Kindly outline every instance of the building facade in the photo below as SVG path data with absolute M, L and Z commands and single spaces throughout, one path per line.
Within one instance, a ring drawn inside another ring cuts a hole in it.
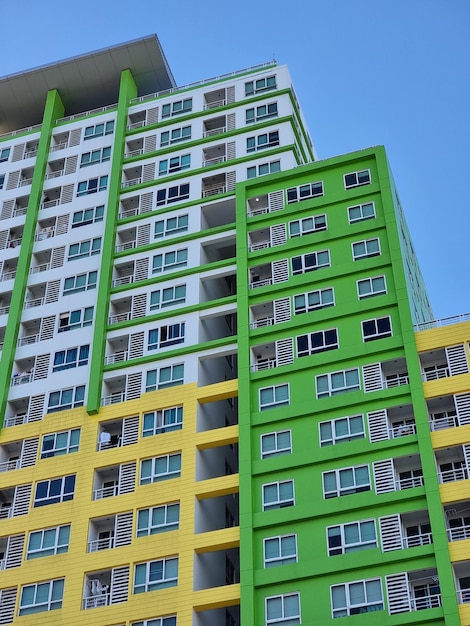
M 99 626 L 218 626 L 332 623 L 337 618 L 361 623 L 470 625 L 466 604 L 470 587 L 470 557 L 466 553 L 467 418 L 470 386 L 467 324 L 414 332 L 421 326 L 435 323 L 383 147 L 318 161 L 286 67 L 274 62 L 178 88 L 155 36 L 1 79 L 3 114 L 0 141 L 0 405 L 0 624 L 95 624 Z

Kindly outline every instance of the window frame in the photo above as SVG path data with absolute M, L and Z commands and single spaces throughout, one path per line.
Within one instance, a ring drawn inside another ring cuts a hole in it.
M 77 259 L 84 258 L 91 256 L 97 255 L 101 253 L 101 247 L 102 237 L 97 237 L 95 238 L 89 239 L 74 243 L 69 245 L 67 261 L 72 261 Z M 72 253 L 72 249 L 78 246 L 77 253 Z
M 342 370 L 338 370 L 334 372 L 318 375 L 315 378 L 316 395 L 317 399 L 321 398 L 328 397 L 351 391 L 356 391 L 361 389 L 361 382 L 359 368 L 350 368 Z M 341 374 L 343 376 L 344 384 L 339 387 L 333 387 L 332 383 L 333 381 L 333 376 L 337 376 Z M 357 374 L 357 382 L 353 385 L 347 384 L 347 374 L 351 374 L 353 372 Z M 318 386 L 318 381 L 326 377 L 327 383 L 327 391 L 319 391 Z
M 153 370 L 148 370 L 146 373 L 146 387 L 145 391 L 153 391 L 159 389 L 163 389 L 184 384 L 184 363 L 177 363 L 162 368 L 158 368 Z M 162 382 L 161 377 L 162 372 L 166 371 L 171 369 L 170 374 L 170 378 L 166 381 Z M 182 377 L 174 379 L 174 370 L 177 368 L 181 368 L 182 372 Z M 150 385 L 149 381 L 149 374 L 155 374 L 155 383 Z
M 332 445 L 336 445 L 353 441 L 359 439 L 364 439 L 366 436 L 366 428 L 363 414 L 353 414 L 355 415 L 341 417 L 322 421 L 318 423 L 319 435 L 319 439 L 320 447 L 326 447 Z M 353 420 L 355 421 L 360 418 L 362 425 L 362 430 L 357 430 L 357 432 L 353 432 L 351 428 L 351 424 Z M 344 423 L 347 427 L 347 431 L 345 428 L 345 434 L 338 435 L 336 426 Z M 329 425 L 331 432 L 330 436 L 326 437 L 322 434 L 322 426 Z
M 295 488 L 293 479 L 284 479 L 286 480 L 276 481 L 269 483 L 262 484 L 262 512 L 295 506 Z M 267 501 L 266 496 L 266 490 L 275 486 L 277 494 L 277 499 L 275 500 Z M 281 487 L 290 485 L 291 494 L 287 497 L 281 496 Z
M 279 624 L 289 624 L 287 625 L 301 624 L 301 617 L 300 594 L 300 592 L 288 593 L 267 597 L 265 599 L 265 626 L 275 626 Z M 280 602 L 281 604 L 281 617 L 268 618 L 269 608 L 269 604 L 273 602 Z M 286 607 L 286 600 L 294 597 L 296 598 L 297 610 L 295 614 L 287 614 Z
M 339 349 L 338 328 L 332 328 L 296 336 L 296 348 L 297 358 L 301 358 L 305 356 L 309 356 L 330 350 Z M 307 347 L 299 351 L 299 345 L 300 341 L 307 342 Z M 319 338 L 322 342 L 317 346 Z
M 273 457 L 281 456 L 283 455 L 292 453 L 292 429 L 285 429 L 287 430 L 274 431 L 266 433 L 262 433 L 260 436 L 260 454 L 262 460 Z M 262 442 L 268 438 L 274 439 L 274 445 L 271 449 L 265 450 Z M 280 443 L 280 438 L 284 435 L 288 435 L 288 445 Z
M 379 276 L 370 277 L 362 279 L 356 281 L 357 289 L 358 299 L 361 300 L 371 297 L 387 294 L 386 278 L 384 274 Z M 365 292 L 361 293 L 360 285 L 369 286 L 369 290 Z M 382 281 L 382 286 L 378 289 L 374 287 L 374 282 L 379 282 L 377 281 Z
M 184 283 L 180 285 L 175 285 L 151 292 L 149 302 L 149 311 L 158 310 L 186 302 L 186 284 Z M 180 293 L 184 293 L 184 295 L 177 295 L 177 290 L 180 290 Z M 170 294 L 172 294 L 171 299 L 164 297 Z M 152 298 L 153 294 L 158 294 L 158 297 Z M 159 301 L 152 303 L 152 299 Z
M 273 147 L 279 146 L 280 142 L 279 133 L 278 129 L 250 137 L 246 137 L 246 150 L 247 154 L 259 151 L 265 149 Z
M 189 228 L 189 215 L 190 214 L 186 213 L 175 216 L 161 220 L 157 220 L 154 224 L 154 239 L 158 239 L 165 238 L 172 235 L 183 232 L 187 232 Z M 169 224 L 176 220 L 176 226 L 172 228 L 169 227 Z M 156 227 L 161 223 L 163 227 L 160 229 Z
M 85 389 L 85 385 L 80 385 L 49 392 L 47 413 L 51 413 L 83 406 L 84 405 Z M 59 403 L 51 405 L 52 397 L 57 394 L 61 394 L 58 397 L 60 401 Z M 70 402 L 64 402 L 64 394 L 68 394 L 71 392 Z
M 18 610 L 18 616 L 28 615 L 62 608 L 64 586 L 65 582 L 65 577 L 51 580 L 38 583 L 34 583 L 21 586 L 21 589 Z M 24 605 L 24 595 L 31 589 L 33 592 L 34 598 L 34 602 L 30 602 Z M 48 585 L 47 601 L 38 602 L 38 598 L 44 595 L 43 589 Z M 60 594 L 60 598 L 54 596 L 58 593 Z M 58 592 L 54 588 L 58 588 Z
M 356 261 L 367 258 L 371 258 L 381 255 L 381 251 L 380 238 L 376 237 L 365 240 L 358 241 L 352 243 L 352 255 L 353 261 Z M 370 244 L 374 243 L 377 242 L 377 250 L 369 251 Z M 363 246 L 365 252 L 355 252 L 355 246 Z
M 170 587 L 177 586 L 178 582 L 178 557 L 174 556 L 136 564 L 134 570 L 134 576 L 133 593 L 138 594 Z M 161 564 L 161 578 L 157 579 L 152 579 L 152 565 L 156 564 Z M 166 571 L 171 562 L 172 567 L 176 563 L 176 576 L 166 577 Z M 144 572 L 144 583 L 137 583 L 138 572 Z
M 324 500 L 356 494 L 371 490 L 372 486 L 370 468 L 368 464 L 359 465 L 335 469 L 322 472 L 322 482 L 323 496 Z M 326 482 L 326 477 L 334 477 L 335 489 L 327 489 Z M 358 479 L 359 472 L 362 472 L 367 469 L 367 482 L 359 482 Z M 346 473 L 350 473 L 352 480 L 348 485 L 342 486 L 341 481 L 346 477 Z
M 147 437 L 182 429 L 183 419 L 183 405 L 182 405 L 151 411 L 143 412 L 142 423 L 142 437 Z M 146 427 L 146 417 L 149 417 L 148 423 L 153 418 L 153 425 Z
M 76 474 L 70 474 L 65 476 L 37 481 L 35 485 L 35 491 L 33 501 L 33 508 L 39 508 L 41 507 L 73 500 L 75 488 L 76 478 Z M 38 496 L 38 492 L 42 485 L 47 485 L 47 496 L 41 497 Z
M 109 120 L 108 121 L 99 123 L 85 128 L 83 140 L 87 140 L 108 135 L 114 133 L 115 120 Z M 93 133 L 87 133 L 88 129 L 93 129 Z
M 175 156 L 160 160 L 158 166 L 158 176 L 165 176 L 182 171 L 186 169 L 190 169 L 191 165 L 191 153 Z
M 70 534 L 71 524 L 65 524 L 57 526 L 29 532 L 27 542 L 25 560 L 31 560 L 68 552 L 70 540 Z M 40 547 L 36 548 L 31 548 L 31 543 L 35 542 L 36 535 L 40 543 Z M 61 539 L 61 532 L 67 529 L 66 536 Z M 48 538 L 53 536 L 53 542 L 49 545 L 43 545 L 50 542 Z M 51 531 L 55 531 L 52 536 Z M 49 532 L 49 536 L 45 534 Z
M 315 181 L 316 182 L 307 183 L 286 189 L 286 203 L 290 204 L 317 197 L 324 197 L 324 187 L 323 180 Z
M 170 616 L 151 618 L 130 623 L 130 626 L 177 626 L 177 619 L 176 615 L 172 615 L 174 616 Z
M 328 227 L 327 226 L 327 218 L 326 214 L 318 214 L 320 215 L 311 216 L 295 220 L 289 222 L 289 234 L 290 238 L 293 238 L 309 234 L 316 232 L 326 231 Z M 298 224 L 298 232 L 293 232 L 293 225 Z M 307 226 L 307 222 L 312 221 L 312 227 Z
M 8 162 L 11 152 L 11 148 L 10 146 L 5 148 L 0 148 L 0 163 L 3 163 Z
M 278 105 L 277 101 L 274 102 L 266 103 L 253 107 L 251 107 L 245 110 L 245 123 L 248 124 L 255 123 L 260 121 L 278 116 Z
M 81 226 L 103 221 L 104 215 L 105 205 L 98 205 L 88 209 L 84 209 L 77 211 L 73 212 L 72 223 L 71 228 L 77 228 Z M 75 219 L 75 216 L 79 216 L 81 215 L 82 219 L 78 220 Z
M 346 190 L 356 187 L 371 184 L 371 179 L 370 168 L 361 170 L 344 174 L 344 186 Z M 354 177 L 355 178 L 355 182 L 348 183 L 347 181 L 348 177 Z
M 192 112 L 193 102 L 192 97 L 174 101 L 169 103 L 162 104 L 161 118 L 164 119 L 183 114 Z
M 246 176 L 248 180 L 254 178 L 261 176 L 281 172 L 281 160 L 275 160 L 269 162 L 247 167 L 247 174 Z
M 71 311 L 64 312 L 59 314 L 58 326 L 57 331 L 59 333 L 92 325 L 93 322 L 94 306 L 85 307 Z M 72 321 L 72 318 L 78 318 L 78 321 Z M 66 325 L 61 323 L 66 320 Z
M 152 262 L 152 273 L 154 274 L 168 271 L 172 271 L 179 268 L 187 267 L 188 259 L 188 248 L 180 248 L 176 250 L 171 250 L 162 254 L 154 255 Z M 161 260 L 160 264 L 155 263 L 156 258 Z M 174 254 L 174 260 L 170 261 L 173 256 Z
M 328 556 L 335 556 L 378 547 L 378 543 L 376 523 L 373 517 L 368 519 L 360 520 L 341 524 L 337 524 L 326 527 L 326 541 Z M 356 542 L 347 542 L 346 532 L 349 527 L 357 527 L 357 532 L 353 533 L 359 538 Z M 368 527 L 371 523 L 375 534 L 373 539 L 367 539 L 363 538 L 364 531 L 362 529 L 367 523 Z M 330 545 L 330 530 L 339 529 L 339 545 Z
M 88 363 L 90 351 L 90 345 L 87 344 L 82 346 L 76 346 L 55 352 L 53 361 L 52 370 L 53 373 L 65 370 L 87 365 Z
M 182 468 L 182 456 L 181 452 L 176 452 L 141 460 L 140 466 L 139 485 L 145 485 L 181 477 Z M 166 460 L 166 469 L 162 472 L 156 470 L 158 461 Z M 171 469 L 170 467 L 173 459 L 174 463 L 175 461 L 176 469 Z M 144 474 L 144 468 L 149 467 L 149 472 Z
M 384 601 L 382 583 L 381 578 L 377 577 L 378 578 L 364 579 L 336 585 L 330 585 L 330 599 L 332 614 L 333 618 L 345 617 L 353 615 L 371 612 L 375 612 L 377 610 L 384 610 Z M 362 584 L 364 589 L 364 597 L 367 598 L 367 583 L 373 583 L 377 583 L 380 590 L 381 602 L 376 601 L 376 602 L 359 603 L 353 604 L 351 601 L 351 589 L 353 585 Z M 335 610 L 333 594 L 334 596 L 334 589 L 340 589 L 340 587 L 344 589 L 345 604 Z M 376 605 L 374 604 L 381 605 L 381 608 L 375 609 L 369 612 L 368 607 Z
M 91 290 L 96 288 L 97 284 L 98 274 L 97 270 L 93 270 L 95 271 L 86 272 L 82 274 L 79 274 L 64 278 L 64 281 L 62 295 L 64 296 L 85 291 Z M 73 281 L 73 287 L 66 287 L 66 285 L 72 283 L 66 281 Z M 85 277 L 84 281 L 81 277 Z M 84 284 L 78 284 L 82 282 Z
M 294 315 L 303 314 L 331 306 L 335 306 L 334 289 L 333 287 L 325 288 L 299 294 L 295 294 L 293 297 L 293 307 Z M 315 296 L 318 295 L 319 303 L 312 305 L 308 302 L 310 296 Z M 332 300 L 331 302 L 323 302 L 322 299 L 327 292 L 331 292 Z M 297 298 L 304 298 L 304 306 L 299 306 L 296 302 Z
M 80 427 L 71 429 L 42 435 L 41 446 L 40 459 L 50 458 L 79 451 L 81 431 Z M 62 440 L 61 435 L 67 435 L 65 447 L 64 445 L 58 445 L 58 440 Z M 53 446 L 49 448 L 45 448 L 45 444 L 49 437 L 52 442 Z
M 290 383 L 281 383 L 276 385 L 272 385 L 267 387 L 260 388 L 258 393 L 259 401 L 259 411 L 267 410 L 273 408 L 277 407 L 290 406 Z M 261 395 L 262 396 L 262 392 L 266 392 L 271 389 L 273 392 L 273 401 L 268 403 L 262 403 Z M 284 389 L 282 388 L 287 388 L 287 399 L 276 400 L 276 396 L 279 390 Z
M 277 78 L 275 74 L 273 75 L 254 80 L 245 82 L 245 97 L 255 95 L 262 92 L 277 88 Z
M 111 154 L 112 146 L 106 146 L 108 147 L 99 148 L 88 152 L 82 153 L 79 167 L 82 168 L 109 161 L 111 158 Z
M 187 125 L 170 130 L 164 131 L 161 133 L 160 140 L 160 147 L 168 146 L 176 143 L 186 141 L 190 141 L 192 134 L 191 125 Z
M 106 191 L 107 189 L 109 176 L 107 175 L 108 174 L 96 177 L 83 181 L 78 182 L 76 196 L 81 197 L 99 192 Z
M 189 199 L 190 195 L 190 183 L 189 182 L 170 186 L 172 187 L 157 189 L 156 204 L 157 207 L 166 205 L 184 200 Z
M 141 537 L 168 532 L 179 529 L 180 515 L 180 502 L 172 502 L 146 508 L 138 509 L 137 513 L 136 530 L 136 537 Z M 164 515 L 163 514 L 164 519 L 163 523 L 154 523 L 154 514 L 163 511 Z M 177 521 L 169 520 L 169 512 L 177 512 Z M 147 521 L 143 520 L 146 524 L 140 524 L 145 514 L 147 514 Z
M 148 331 L 148 342 L 147 347 L 148 351 L 170 347 L 179 344 L 184 343 L 186 326 L 184 321 L 165 325 Z
M 390 315 L 385 316 L 361 321 L 362 334 L 363 342 L 366 343 L 376 340 L 384 338 L 388 338 L 393 336 L 393 331 L 391 319 Z M 371 325 L 373 324 L 375 328 L 375 332 L 366 334 L 366 330 L 365 325 Z M 380 326 L 385 324 L 384 328 L 381 329 Z
M 350 224 L 369 219 L 374 219 L 376 216 L 375 204 L 372 200 L 371 202 L 362 203 L 357 205 L 353 205 L 348 207 L 348 220 Z M 351 218 L 351 213 L 357 209 L 360 214 L 359 217 Z M 366 207 L 370 207 L 368 206 L 372 206 L 372 214 L 367 215 L 365 212 Z
M 330 249 L 325 249 L 325 250 L 315 251 L 292 257 L 291 258 L 291 268 L 292 276 L 300 275 L 306 273 L 327 267 L 331 267 Z M 328 261 L 319 261 L 319 255 L 325 255 L 328 259 Z M 310 261 L 314 261 L 314 264 L 311 264 Z M 298 267 L 294 266 L 298 265 Z
M 263 539 L 263 561 L 265 569 L 281 565 L 296 563 L 298 562 L 297 534 L 294 533 L 266 538 Z M 268 542 L 277 542 L 278 546 L 278 556 L 274 557 L 267 557 L 267 546 Z M 283 554 L 283 541 L 288 539 L 294 540 L 294 552 Z

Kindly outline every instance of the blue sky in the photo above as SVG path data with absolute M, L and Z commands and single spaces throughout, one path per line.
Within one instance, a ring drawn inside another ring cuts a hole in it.
M 21 3 L 7 2 L 2 11 L 2 51 L 0 75 L 10 74 L 154 33 L 158 36 L 179 86 L 274 59 L 288 66 L 320 159 L 379 144 L 385 144 L 435 314 L 437 319 L 470 311 L 470 282 L 469 273 L 470 201 L 468 196 L 470 129 L 470 0 L 308 0 L 272 0 L 262 3 L 245 0 L 181 0 L 174 2 L 143 0 L 127 3 L 108 0 L 82 0 L 78 3 L 27 0 Z

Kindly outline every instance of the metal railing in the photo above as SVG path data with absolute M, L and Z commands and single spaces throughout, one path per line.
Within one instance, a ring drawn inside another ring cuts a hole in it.
M 136 156 L 142 155 L 144 153 L 143 148 L 141 148 L 139 149 L 127 152 L 124 153 L 124 159 L 129 158 Z
M 28 415 L 26 414 L 20 414 L 22 415 L 17 415 L 11 416 L 6 418 L 3 425 L 5 427 L 10 427 L 27 423 L 28 419 Z
M 133 241 L 122 243 L 115 246 L 115 251 L 118 252 L 126 250 L 135 248 L 136 246 L 136 240 L 133 240 Z
M 39 334 L 35 334 L 33 335 L 29 335 L 18 339 L 18 343 L 17 344 L 19 347 L 27 345 L 30 345 L 39 341 Z
M 224 99 L 220 99 L 212 102 L 208 102 L 203 105 L 203 109 L 206 110 L 223 106 L 227 105 L 226 104 L 226 100 Z
M 18 207 L 13 210 L 13 217 L 16 217 L 24 215 L 27 213 L 27 207 Z
M 105 357 L 105 364 L 112 364 L 117 362 L 121 362 L 127 360 L 128 356 L 128 350 L 124 350 L 122 351 L 118 351 L 113 354 L 106 356 Z
M 439 607 L 442 606 L 441 594 L 433 594 L 417 598 L 411 598 L 411 605 L 413 610 L 421 610 Z
M 403 490 L 411 488 L 419 487 L 424 485 L 424 479 L 421 475 L 416 477 L 413 477 L 401 479 L 397 482 L 397 490 Z
M 440 364 L 442 365 L 437 365 L 431 368 L 427 368 L 423 371 L 422 376 L 423 381 L 427 382 L 444 378 L 449 377 L 450 375 L 449 367 L 445 364 Z
M 45 209 L 60 205 L 60 198 L 59 198 L 52 200 L 48 200 L 41 203 L 39 208 L 41 209 Z
M 121 188 L 125 188 L 133 186 L 138 185 L 140 184 L 142 180 L 140 176 L 136 178 L 124 181 L 121 184 Z
M 115 496 L 118 495 L 118 484 L 113 485 L 94 490 L 93 493 L 93 500 L 97 500 Z
M 113 314 L 108 317 L 108 324 L 112 324 L 130 320 L 130 312 L 126 312 L 124 313 L 119 313 Z
M 405 538 L 406 547 L 409 548 L 419 546 L 432 544 L 432 533 L 423 533 L 411 536 Z
M 5 472 L 18 469 L 20 466 L 20 462 L 19 458 L 14 460 L 10 460 L 5 462 L 0 463 L 0 472 Z
M 37 232 L 35 236 L 35 241 L 39 241 L 46 240 L 46 239 L 54 237 L 55 233 L 55 229 L 51 227 L 43 229 L 42 229 Z
M 134 275 L 128 275 L 126 276 L 120 277 L 112 280 L 112 287 L 116 287 L 121 285 L 130 284 L 134 279 Z
M 6 272 L 4 274 L 0 275 L 0 281 L 5 281 L 14 279 L 16 275 L 16 270 L 12 271 Z
M 455 541 L 462 540 L 470 538 L 470 525 L 461 525 L 463 526 L 452 528 L 448 528 L 447 533 L 449 541 Z
M 50 147 L 50 152 L 59 151 L 59 150 L 66 149 L 68 146 L 68 142 L 63 142 L 61 143 L 60 143 Z
M 45 175 L 45 180 L 48 180 L 60 177 L 64 175 L 64 169 L 52 172 L 51 172 Z
M 254 289 L 260 287 L 266 286 L 272 284 L 272 278 L 270 277 L 271 278 L 262 279 L 250 282 L 250 289 Z
M 104 112 L 112 110 L 117 109 L 118 103 L 101 107 L 84 112 L 82 112 L 72 115 L 58 119 L 55 122 L 56 125 L 66 121 L 70 121 L 93 115 L 97 113 Z
M 34 372 L 30 370 L 30 372 L 17 373 L 12 376 L 11 382 L 11 386 L 15 386 L 28 383 L 32 381 Z
M 205 159 L 202 164 L 204 168 L 205 167 L 225 162 L 226 161 L 226 157 L 225 155 L 223 156 Z
M 39 130 L 42 128 L 42 124 L 39 124 L 35 125 L 12 131 L 6 133 L 0 134 L 0 138 L 8 137 L 12 137 L 20 134 L 30 132 L 35 130 Z
M 470 603 L 470 588 L 466 588 L 468 589 L 464 589 L 457 591 L 458 604 Z
M 250 328 L 253 329 L 263 327 L 270 326 L 274 324 L 274 317 L 264 317 L 256 320 L 250 323 Z
M 50 269 L 51 265 L 50 263 L 46 263 L 38 265 L 37 265 L 30 268 L 30 274 L 34 274 L 42 272 L 47 271 Z
M 110 604 L 110 593 L 100 593 L 100 594 L 88 597 L 83 599 L 83 610 L 85 610 L 99 607 L 106 606 Z
M 396 427 L 392 427 L 389 431 L 389 439 L 399 438 L 399 437 L 416 434 L 416 428 L 415 424 L 404 424 Z
M 6 506 L 2 508 L 0 508 L 0 519 L 5 519 L 13 517 L 13 508 L 10 506 Z
M 88 552 L 94 552 L 107 549 L 110 549 L 114 547 L 114 537 L 108 537 L 110 538 L 99 539 L 88 542 Z
M 251 244 L 249 244 L 248 249 L 249 252 L 255 251 L 268 248 L 271 247 L 271 242 L 268 240 L 265 241 Z
M 25 179 L 21 179 L 18 184 L 18 187 L 23 187 L 32 184 L 32 178 L 27 178 Z
M 470 313 L 465 313 L 457 315 L 448 317 L 421 323 L 414 326 L 415 333 L 416 332 L 443 326 L 450 325 L 465 321 L 470 321 Z
M 37 298 L 25 301 L 24 306 L 25 309 L 33 308 L 38 306 L 42 306 L 44 303 L 44 297 L 40 297 L 42 298 Z
M 9 314 L 10 308 L 9 304 L 8 306 L 0 307 L 0 315 L 2 315 Z
M 126 401 L 125 400 L 125 391 L 122 392 L 114 393 L 110 395 L 102 397 L 101 400 L 101 406 L 106 406 L 122 402 Z
M 226 185 L 219 185 L 208 188 L 202 190 L 202 197 L 207 197 L 224 193 L 228 190 L 227 189 Z
M 384 382 L 384 387 L 387 388 L 392 388 L 403 385 L 408 384 L 409 384 L 409 379 L 408 375 L 397 375 L 399 376 L 387 377 L 386 378 Z
M 431 414 L 431 419 L 429 422 L 431 431 L 437 431 L 445 429 L 459 426 L 458 418 L 456 412 L 454 415 L 450 414 L 446 416 L 438 418 L 433 418 L 433 414 Z
M 210 129 L 203 132 L 203 136 L 204 138 L 216 135 L 225 133 L 227 131 L 227 127 L 226 126 L 222 126 L 214 129 Z
M 438 471 L 438 480 L 440 484 L 462 480 L 468 479 L 468 471 L 466 467 L 461 467 L 459 468 L 442 471 Z
M 270 358 L 272 359 L 263 359 L 259 361 L 251 366 L 251 371 L 253 372 L 262 371 L 270 369 L 275 368 L 277 364 L 277 362 L 275 358 Z

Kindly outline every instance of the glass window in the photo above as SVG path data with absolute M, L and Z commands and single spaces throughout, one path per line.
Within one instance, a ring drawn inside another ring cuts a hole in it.
M 83 181 L 78 183 L 77 192 L 77 197 L 79 197 L 106 190 L 107 189 L 108 177 L 107 175 L 98 178 L 94 178 L 87 181 Z
M 248 153 L 267 148 L 274 147 L 279 145 L 279 131 L 271 131 L 273 132 L 266 133 L 256 136 L 247 138 L 247 151 Z
M 249 179 L 264 175 L 275 173 L 281 171 L 281 164 L 279 160 L 278 160 L 267 163 L 265 163 L 255 166 L 251 166 L 247 168 L 247 178 Z
M 300 604 L 300 593 L 290 593 L 266 598 L 265 602 L 266 622 L 266 626 L 278 625 L 289 626 L 301 623 Z
M 366 342 L 382 338 L 391 337 L 392 335 L 391 320 L 390 316 L 386 316 L 386 317 L 369 320 L 362 322 L 362 330 L 363 338 L 364 342 Z
M 186 141 L 191 139 L 191 126 L 184 126 L 186 127 L 177 128 L 170 131 L 165 131 L 161 133 L 161 137 L 160 142 L 161 147 L 165 146 L 182 141 Z
M 10 146 L 6 148 L 0 148 L 0 163 L 7 162 L 9 158 L 11 150 Z
M 155 223 L 154 232 L 154 236 L 156 239 L 161 238 L 183 232 L 185 232 L 188 230 L 189 218 L 188 213 L 183 215 L 177 216 L 164 220 L 160 220 Z
M 335 526 L 331 526 L 327 528 L 328 552 L 329 556 L 344 554 L 361 550 L 377 547 L 377 540 L 375 524 L 374 520 L 364 520 Z
M 146 391 L 152 391 L 157 389 L 161 389 L 178 385 L 183 384 L 184 380 L 184 364 L 179 364 L 171 366 L 164 367 L 159 370 L 151 370 L 147 372 L 146 379 Z
M 101 237 L 92 239 L 69 245 L 68 261 L 69 261 L 94 255 L 99 254 L 101 250 Z
M 165 617 L 154 618 L 146 620 L 134 622 L 131 622 L 131 626 L 177 626 L 176 616 L 169 616 Z
M 377 256 L 381 254 L 380 247 L 380 243 L 378 238 L 373 238 L 373 239 L 356 242 L 352 244 L 353 259 L 355 261 L 363 258 L 367 258 Z
M 315 181 L 317 182 L 310 183 L 287 189 L 286 191 L 288 204 L 310 198 L 318 197 L 324 195 L 323 181 Z
M 264 539 L 264 567 L 268 568 L 280 565 L 295 563 L 297 562 L 297 537 L 295 533 L 290 535 L 286 535 Z
M 43 436 L 41 450 L 41 459 L 72 453 L 79 450 L 80 434 L 80 428 L 74 429 L 58 433 L 54 433 Z
M 274 456 L 279 456 L 285 454 L 290 454 L 292 451 L 291 432 L 289 429 L 284 431 L 278 431 L 261 435 L 261 458 L 263 459 Z
M 70 475 L 64 477 L 37 482 L 36 487 L 34 501 L 34 508 L 65 501 L 72 500 L 74 496 L 75 480 L 75 475 Z
M 182 428 L 183 414 L 183 407 L 181 406 L 144 413 L 143 420 L 143 427 L 142 436 L 145 437 L 181 429 Z
M 26 558 L 27 560 L 54 555 L 63 553 L 68 551 L 70 532 L 70 524 L 52 528 L 36 531 L 29 534 L 28 544 Z
M 294 314 L 300 314 L 330 306 L 334 306 L 334 292 L 333 288 L 327 288 L 325 289 L 317 290 L 294 296 Z
M 289 391 L 289 383 L 259 389 L 259 410 L 261 411 L 276 407 L 287 406 L 290 404 Z
M 362 580 L 340 585 L 335 585 L 330 588 L 331 594 L 332 617 L 336 618 L 373 612 L 384 609 L 381 580 L 378 578 L 369 580 Z
M 358 298 L 361 299 L 377 295 L 387 294 L 385 276 L 376 276 L 378 277 L 368 278 L 357 281 Z
M 345 189 L 348 189 L 354 187 L 371 183 L 370 170 L 366 169 L 368 170 L 363 170 L 351 173 L 344 175 L 344 179 Z
M 72 222 L 72 228 L 74 228 L 82 226 L 96 222 L 103 221 L 104 213 L 104 204 L 96 207 L 88 209 L 78 211 L 74 212 Z
M 139 510 L 137 520 L 137 537 L 146 536 L 179 529 L 180 507 L 180 503 L 173 503 Z
M 276 102 L 273 103 L 265 104 L 255 107 L 247 109 L 245 113 L 246 117 L 246 124 L 251 123 L 263 120 L 269 118 L 274 117 L 278 115 L 278 107 Z
M 359 370 L 355 368 L 353 369 L 339 371 L 323 375 L 316 376 L 316 380 L 317 398 L 321 398 L 331 396 L 350 391 L 360 390 Z
M 287 480 L 263 485 L 262 488 L 262 495 L 263 511 L 266 511 L 274 509 L 289 507 L 294 505 L 294 480 Z
M 64 584 L 64 579 L 57 579 L 46 582 L 26 585 L 21 588 L 21 594 L 19 608 L 19 614 L 20 616 L 58 609 L 62 607 Z
M 191 112 L 192 108 L 192 98 L 187 98 L 189 99 L 179 100 L 172 103 L 162 105 L 162 118 L 170 117 L 176 115 Z
M 75 387 L 52 392 L 49 394 L 48 407 L 48 413 L 50 413 L 77 407 L 83 406 L 85 393 L 85 385 Z
M 348 218 L 350 223 L 363 220 L 375 218 L 375 206 L 373 201 L 366 203 L 348 207 Z
M 265 77 L 257 80 L 251 81 L 245 83 L 245 95 L 250 96 L 267 90 L 276 89 L 276 77 L 274 74 L 273 76 Z
M 176 586 L 178 582 L 178 558 L 174 557 L 135 565 L 134 588 L 135 594 L 161 589 Z
M 101 123 L 87 127 L 85 129 L 84 136 L 84 140 L 90 139 L 101 136 L 111 134 L 114 132 L 114 120 L 111 120 L 104 123 Z
M 179 477 L 181 474 L 181 453 L 176 453 L 144 460 L 141 463 L 141 467 L 140 484 L 143 485 Z
M 296 340 L 297 350 L 297 356 L 300 357 L 311 355 L 317 353 L 339 348 L 337 329 L 331 329 L 327 330 L 321 331 L 304 335 L 297 336 Z
M 363 415 L 355 415 L 353 416 L 348 416 L 322 422 L 319 423 L 320 441 L 320 447 L 351 441 L 358 439 L 365 438 L 365 431 Z
M 300 220 L 296 220 L 289 223 L 289 232 L 291 237 L 295 237 L 319 231 L 327 230 L 326 214 L 305 218 Z
M 65 278 L 64 282 L 63 295 L 67 295 L 96 288 L 97 280 L 97 271 L 93 271 L 86 274 L 83 274 L 66 278 Z
M 354 494 L 371 490 L 369 470 L 368 464 L 354 467 L 341 469 L 323 473 L 323 491 L 325 499 Z
M 330 267 L 330 254 L 328 249 L 323 251 L 315 252 L 293 257 L 291 258 L 292 275 L 296 275 L 316 270 L 323 267 Z

